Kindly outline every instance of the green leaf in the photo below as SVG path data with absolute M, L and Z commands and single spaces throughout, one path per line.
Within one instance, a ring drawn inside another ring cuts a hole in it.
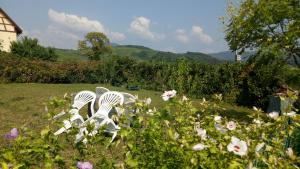
M 2 169 L 9 169 L 8 164 L 4 162 L 0 164 L 2 165 Z
M 42 130 L 41 133 L 41 137 L 43 138 L 47 135 L 48 135 L 50 131 L 49 127 L 47 127 L 47 128 Z
M 135 160 L 130 158 L 126 160 L 126 164 L 131 167 L 133 167 L 133 168 L 137 166 L 138 164 L 137 160 Z
M 2 155 L 4 159 L 8 160 L 9 161 L 13 161 L 14 159 L 13 154 L 10 150 L 9 152 L 7 152 Z
M 242 163 L 241 165 L 239 162 L 238 162 L 234 160 L 232 161 L 231 162 L 228 168 L 229 169 L 243 169 Z
M 23 164 L 19 164 L 15 166 L 14 165 L 13 169 L 18 169 L 24 166 Z

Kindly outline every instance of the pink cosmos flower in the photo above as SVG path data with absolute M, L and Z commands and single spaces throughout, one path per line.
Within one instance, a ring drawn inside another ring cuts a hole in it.
M 93 165 L 89 162 L 80 162 L 80 160 L 77 164 L 77 168 L 80 169 L 93 169 Z
M 19 133 L 17 128 L 13 128 L 10 132 L 5 135 L 5 138 L 8 139 L 14 139 L 18 137 Z

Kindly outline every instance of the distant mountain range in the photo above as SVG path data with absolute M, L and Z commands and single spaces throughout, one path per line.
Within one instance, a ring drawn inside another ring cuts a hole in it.
M 220 63 L 221 61 L 215 58 L 210 55 L 198 52 L 175 53 L 170 52 L 160 51 L 154 50 L 147 47 L 134 45 L 120 45 L 116 46 L 113 46 L 113 54 L 119 55 L 122 56 L 130 56 L 140 60 L 157 61 L 162 61 L 173 62 L 181 58 L 185 58 L 191 61 L 195 61 L 212 64 Z
M 172 62 L 176 61 L 177 59 L 184 58 L 189 59 L 187 60 L 211 64 L 216 64 L 221 63 L 225 61 L 234 61 L 235 56 L 234 52 L 227 51 L 216 53 L 207 54 L 199 52 L 195 52 L 177 53 L 161 51 L 155 50 L 147 47 L 136 45 L 120 45 L 112 42 L 113 52 L 114 56 L 115 55 L 132 57 L 139 60 L 153 61 Z M 56 49 L 59 56 L 59 60 L 88 60 L 88 57 L 82 55 L 78 50 L 68 49 Z M 247 53 L 242 55 L 242 59 L 246 61 L 251 53 Z

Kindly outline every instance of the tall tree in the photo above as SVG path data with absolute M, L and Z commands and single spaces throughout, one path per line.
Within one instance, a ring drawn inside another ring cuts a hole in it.
M 99 60 L 102 54 L 109 54 L 112 52 L 112 48 L 111 47 L 110 42 L 106 35 L 100 32 L 90 32 L 86 35 L 84 40 L 78 42 L 78 48 L 82 53 L 86 55 L 92 60 Z
M 242 0 L 239 7 L 235 8 L 229 7 L 229 19 L 227 23 L 226 38 L 229 44 L 231 50 L 237 50 L 241 53 L 248 49 L 255 49 L 259 51 L 266 49 L 283 54 L 285 62 L 286 60 L 293 60 L 299 67 L 300 53 L 300 0 Z

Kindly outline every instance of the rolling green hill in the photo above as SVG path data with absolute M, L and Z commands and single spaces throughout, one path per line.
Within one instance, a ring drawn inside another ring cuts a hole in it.
M 191 61 L 195 61 L 212 64 L 220 63 L 221 61 L 207 54 L 202 53 L 198 52 L 176 53 L 160 51 L 154 50 L 143 46 L 131 45 L 113 45 L 113 54 L 116 55 L 123 56 L 127 56 L 135 58 L 139 60 L 154 61 L 174 62 L 178 59 L 183 58 L 185 58 Z M 86 56 L 81 55 L 79 51 L 70 49 L 56 49 L 57 52 L 59 57 L 58 61 L 71 60 L 87 60 Z
M 56 48 L 55 50 L 58 56 L 58 60 L 60 61 L 71 60 L 88 60 L 88 57 L 84 56 L 79 53 L 79 51 L 71 49 L 58 49 Z

